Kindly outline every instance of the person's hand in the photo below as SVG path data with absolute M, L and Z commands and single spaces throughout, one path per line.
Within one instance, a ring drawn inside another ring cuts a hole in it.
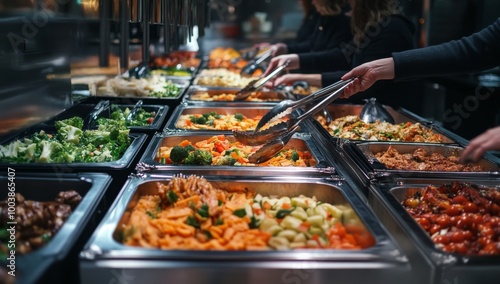
M 356 67 L 349 72 L 344 75 L 341 79 L 346 80 L 353 78 L 355 78 L 353 82 L 348 85 L 345 89 L 341 97 L 343 98 L 347 98 L 359 92 L 364 91 L 373 85 L 376 81 L 381 80 L 385 80 L 394 79 L 395 75 L 394 66 L 394 62 L 392 58 L 385 58 L 366 63 Z
M 498 127 L 492 128 L 488 130 L 482 134 L 471 140 L 469 144 L 462 153 L 460 160 L 462 163 L 466 162 L 475 161 L 479 160 L 485 153 L 486 151 L 493 150 L 500 150 L 500 126 Z
M 292 85 L 294 82 L 299 81 L 305 81 L 311 86 L 316 86 L 321 88 L 321 75 L 319 74 L 286 74 L 277 78 L 272 82 L 271 83 L 271 87 L 280 85 L 281 84 L 288 85 Z
M 274 57 L 288 53 L 288 48 L 286 44 L 282 43 L 276 43 L 270 47 L 271 53 L 272 51 L 272 56 Z
M 270 73 L 279 66 L 285 65 L 284 64 L 288 61 L 290 62 L 289 63 L 285 70 L 294 70 L 300 68 L 299 58 L 297 54 L 288 54 L 286 55 L 282 55 L 272 58 L 266 70 L 263 75 L 263 77 L 269 74 Z

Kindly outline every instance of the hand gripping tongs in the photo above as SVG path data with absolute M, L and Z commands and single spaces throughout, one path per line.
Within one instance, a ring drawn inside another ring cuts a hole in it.
M 254 92 L 262 87 L 268 81 L 272 78 L 277 75 L 282 71 L 288 66 L 290 62 L 288 60 L 286 63 L 281 66 L 278 67 L 265 77 L 257 79 L 252 81 L 246 86 L 236 93 L 236 95 L 234 101 L 240 101 L 244 100 L 250 96 L 252 92 Z
M 253 163 L 261 163 L 266 161 L 271 158 L 287 144 L 295 132 L 300 129 L 300 123 L 318 112 L 336 99 L 342 94 L 343 90 L 353 79 L 343 81 L 339 81 L 320 90 L 298 101 L 284 100 L 268 112 L 259 122 L 254 132 L 249 133 L 240 131 L 233 131 L 234 138 L 244 144 L 254 146 L 266 144 L 248 157 L 249 161 Z M 298 116 L 293 115 L 294 110 L 321 99 L 321 101 L 302 114 Z M 264 130 L 259 130 L 264 126 L 275 122 L 286 117 L 290 117 L 286 121 L 284 120 Z

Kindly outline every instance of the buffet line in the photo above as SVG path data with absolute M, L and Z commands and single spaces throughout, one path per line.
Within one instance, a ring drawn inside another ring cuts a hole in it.
M 180 51 L 156 58 L 119 76 L 89 85 L 89 97 L 53 118 L 1 142 L 0 165 L 16 170 L 17 253 L 18 281 L 29 283 L 38 281 L 65 282 L 63 270 L 78 275 L 81 283 L 110 283 L 122 280 L 149 283 L 327 283 L 400 283 L 402 279 L 410 283 L 474 283 L 496 279 L 500 274 L 500 187 L 499 159 L 487 154 L 480 162 L 462 165 L 458 159 L 466 141 L 443 128 L 408 111 L 385 106 L 395 123 L 379 121 L 368 123 L 359 118 L 363 105 L 332 104 L 302 124 L 282 150 L 265 162 L 254 162 L 248 158 L 262 146 L 247 145 L 238 140 L 233 131 L 253 132 L 261 118 L 280 101 L 301 99 L 319 89 L 299 83 L 270 90 L 265 88 L 253 91 L 245 100 L 234 100 L 240 90 L 261 76 L 265 67 L 252 61 L 267 54 L 265 50 L 216 48 L 204 59 L 194 52 Z M 8 194 L 2 192 L 0 206 L 2 223 L 7 222 Z M 7 255 L 8 231 L 1 230 L 1 253 Z M 5 185 L 10 179 L 5 175 L 0 178 Z

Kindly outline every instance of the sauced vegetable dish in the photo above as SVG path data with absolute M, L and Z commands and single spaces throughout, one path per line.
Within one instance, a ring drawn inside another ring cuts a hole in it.
M 386 122 L 365 123 L 358 116 L 351 115 L 339 118 L 338 118 L 327 124 L 325 116 L 317 116 L 316 118 L 325 129 L 334 137 L 358 140 L 400 141 L 405 142 L 428 142 L 439 143 L 443 141 L 443 137 L 439 134 L 435 133 L 432 129 L 427 129 L 418 123 L 412 123 L 410 122 L 398 124 L 393 124 Z
M 210 101 L 234 101 L 235 97 L 236 97 L 236 93 L 225 93 L 223 92 L 219 94 L 211 94 L 207 92 L 197 92 L 191 96 L 192 101 L 193 100 Z M 258 102 L 267 101 L 276 101 L 280 99 L 276 96 L 272 97 L 266 96 L 266 94 L 262 92 L 252 92 L 249 97 L 246 98 L 245 101 L 254 101 Z
M 481 188 L 458 182 L 439 186 L 428 186 L 402 201 L 402 205 L 429 235 L 439 248 L 446 252 L 468 255 L 498 255 L 500 243 L 500 192 L 495 188 Z
M 248 156 L 257 150 L 261 146 L 248 146 L 236 141 L 231 141 L 223 135 L 219 135 L 193 143 L 186 139 L 180 143 L 172 147 L 164 146 L 160 147 L 154 159 L 162 164 L 187 165 L 209 165 L 232 166 L 273 166 L 284 167 L 288 166 L 307 167 L 315 165 L 315 161 L 310 152 L 289 148 L 285 148 L 268 161 L 260 164 L 253 164 L 248 161 Z
M 345 249 L 350 250 L 366 248 L 374 244 L 374 240 L 368 232 L 353 225 L 343 223 L 355 214 L 350 208 L 320 202 L 313 197 L 299 196 L 291 197 L 264 196 L 245 190 L 226 191 L 213 186 L 206 179 L 195 176 L 185 177 L 175 177 L 167 184 L 157 183 L 157 194 L 141 196 L 130 212 L 129 218 L 119 228 L 121 241 L 127 245 L 170 250 L 271 250 L 310 249 Z
M 460 171 L 465 172 L 475 172 L 486 171 L 485 168 L 480 165 L 468 164 L 459 164 L 459 156 L 453 155 L 448 156 L 438 153 L 429 153 L 422 148 L 417 148 L 413 153 L 403 154 L 399 153 L 394 147 L 390 146 L 387 150 L 375 154 L 376 158 L 387 167 L 391 169 L 421 171 L 437 171 L 456 172 Z
M 228 114 L 221 114 L 214 112 L 200 114 L 202 113 L 180 115 L 175 125 L 178 128 L 196 130 L 235 130 L 246 131 L 255 129 L 262 116 L 260 115 L 250 118 L 240 113 Z

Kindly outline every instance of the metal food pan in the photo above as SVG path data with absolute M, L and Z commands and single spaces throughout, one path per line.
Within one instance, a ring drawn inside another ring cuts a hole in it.
M 203 100 L 198 97 L 202 94 L 207 93 L 211 98 L 214 96 L 224 94 L 235 94 L 242 89 L 240 88 L 225 88 L 209 87 L 211 88 L 196 86 L 191 86 L 187 91 L 184 97 L 184 101 L 190 104 L 221 104 L 234 106 L 251 104 L 268 105 L 274 105 L 278 102 L 287 99 L 288 97 L 287 93 L 282 91 L 261 90 L 256 92 L 261 93 L 260 97 L 263 101 L 215 101 Z
M 388 106 L 384 106 L 385 108 L 394 119 L 395 120 L 395 124 L 399 124 L 408 122 L 413 123 L 420 123 L 423 127 L 428 129 L 431 128 L 438 134 L 440 134 L 443 138 L 443 143 L 455 143 L 457 142 L 446 136 L 446 134 L 440 131 L 440 128 L 434 128 L 431 122 L 412 113 L 404 109 L 400 109 L 396 110 Z M 331 104 L 326 107 L 332 119 L 336 119 L 350 115 L 360 116 L 363 105 L 343 104 Z M 322 134 L 337 140 L 340 138 L 332 137 L 326 129 L 321 126 L 319 122 L 313 121 L 314 125 L 319 129 Z M 349 140 L 355 142 L 361 142 L 367 140 Z M 395 141 L 387 141 L 390 142 L 397 142 Z M 411 142 L 404 142 L 407 143 L 413 143 Z
M 142 194 L 154 194 L 156 190 L 156 182 L 167 183 L 170 177 L 150 175 L 143 178 L 133 177 L 128 180 L 114 204 L 80 255 L 80 270 L 83 284 L 97 281 L 106 282 L 116 275 L 126 274 L 131 278 L 153 283 L 213 283 L 214 279 L 219 283 L 258 283 L 280 283 L 287 275 L 300 273 L 313 279 L 313 283 L 325 283 L 329 279 L 336 279 L 335 283 L 364 283 L 380 280 L 380 283 L 398 283 L 393 279 L 410 276 L 406 258 L 400 253 L 368 208 L 355 196 L 345 182 L 291 178 L 285 179 L 247 179 L 239 177 L 224 177 L 206 176 L 215 186 L 224 189 L 247 188 L 257 193 L 284 196 L 303 194 L 309 196 L 315 195 L 319 200 L 337 205 L 342 204 L 353 209 L 362 224 L 372 235 L 375 241 L 373 246 L 359 250 L 329 250 L 239 251 L 207 251 L 165 250 L 127 246 L 117 242 L 117 229 L 128 216 L 128 209 Z
M 124 153 L 121 158 L 115 161 L 109 162 L 83 163 L 15 163 L 8 164 L 4 163 L 0 163 L 0 168 L 12 167 L 16 169 L 38 171 L 49 171 L 59 173 L 65 173 L 81 171 L 116 171 L 125 169 L 131 166 L 133 160 L 138 154 L 147 137 L 147 134 L 139 133 L 130 133 L 131 143 Z M 26 132 L 23 134 L 3 142 L 2 145 L 16 139 L 21 139 L 34 132 Z M 52 133 L 48 130 L 46 130 L 47 133 Z
M 52 283 L 58 283 L 63 274 L 76 272 L 77 264 L 69 259 L 76 256 L 70 256 L 75 245 L 87 239 L 81 234 L 86 234 L 89 226 L 93 229 L 97 224 L 94 219 L 98 206 L 111 182 L 111 177 L 105 174 L 93 173 L 46 175 L 48 174 L 22 174 L 15 171 L 9 171 L 15 173 L 14 180 L 8 178 L 12 175 L 6 176 L 7 171 L 0 177 L 0 181 L 5 185 L 6 190 L 0 192 L 0 200 L 6 200 L 9 192 L 20 193 L 28 200 L 39 201 L 53 201 L 60 191 L 74 190 L 82 196 L 82 200 L 59 230 L 45 246 L 24 255 L 16 254 L 16 270 L 15 283 L 39 283 L 41 276 L 45 280 L 50 279 Z M 7 183 L 13 183 L 13 191 L 7 191 Z M 58 269 L 66 265 L 65 270 Z M 12 166 L 16 171 L 18 167 Z M 2 258 L 1 262 L 6 261 Z
M 156 113 L 152 124 L 148 126 L 130 126 L 131 131 L 156 131 L 160 129 L 162 125 L 166 118 L 169 108 L 168 106 L 164 105 L 142 105 L 141 108 L 148 112 L 154 111 Z M 61 120 L 77 116 L 81 117 L 85 119 L 94 108 L 95 104 L 82 103 L 72 107 L 60 114 L 46 122 L 43 124 L 50 126 L 54 126 L 55 121 Z M 110 107 L 114 105 L 118 107 L 122 110 L 129 108 L 131 111 L 135 105 L 133 102 L 123 103 L 118 104 L 111 101 L 110 103 Z M 106 110 L 99 114 L 99 117 L 109 118 L 109 115 L 113 112 L 109 108 L 109 112 Z
M 173 78 L 174 79 L 167 79 L 171 81 L 180 89 L 179 95 L 170 97 L 164 97 L 142 96 L 137 96 L 130 94 L 126 94 L 121 96 L 119 95 L 115 96 L 97 95 L 97 85 L 104 83 L 106 81 L 98 82 L 96 86 L 91 86 L 89 87 L 91 95 L 98 98 L 106 98 L 111 99 L 122 98 L 139 99 L 147 101 L 152 100 L 168 101 L 171 100 L 179 100 L 185 92 L 190 85 L 190 81 L 185 79 Z
M 154 159 L 160 147 L 165 146 L 172 147 L 177 145 L 184 140 L 188 140 L 193 144 L 199 141 L 211 138 L 215 134 L 204 132 L 188 132 L 186 133 L 156 134 L 153 138 L 136 168 L 140 172 L 162 172 L 166 171 L 171 172 L 178 172 L 187 173 L 185 172 L 222 175 L 236 175 L 267 176 L 273 175 L 278 176 L 287 175 L 293 173 L 293 176 L 319 176 L 334 175 L 336 172 L 334 167 L 329 165 L 320 150 L 312 140 L 311 135 L 304 133 L 298 133 L 291 139 L 285 148 L 291 148 L 303 151 L 309 151 L 314 159 L 314 164 L 310 167 L 283 167 L 267 166 L 263 167 L 253 166 L 201 166 L 179 165 L 169 165 L 163 164 Z M 226 139 L 230 141 L 235 141 L 234 135 L 226 135 Z
M 377 160 L 375 154 L 386 151 L 391 147 L 395 149 L 401 154 L 413 153 L 417 148 L 421 148 L 425 150 L 429 153 L 439 153 L 446 157 L 453 155 L 459 157 L 464 148 L 457 146 L 439 144 L 419 143 L 402 143 L 392 142 L 388 143 L 376 142 L 368 142 L 364 143 L 349 144 L 344 148 L 354 156 L 353 158 L 361 169 L 365 171 L 367 176 L 373 178 L 388 176 L 410 177 L 413 176 L 424 176 L 428 177 L 437 176 L 447 177 L 451 178 L 458 174 L 472 177 L 499 176 L 499 168 L 497 164 L 485 158 L 484 158 L 473 164 L 484 167 L 485 171 L 481 172 L 455 172 L 433 171 L 423 171 L 401 170 L 387 168 L 384 164 Z
M 242 114 L 247 117 L 252 118 L 258 116 L 262 116 L 266 114 L 271 108 L 266 106 L 259 106 L 237 107 L 213 106 L 212 107 L 208 106 L 179 105 L 174 111 L 166 125 L 163 131 L 175 130 L 198 131 L 230 132 L 230 130 L 216 130 L 202 129 L 198 130 L 194 129 L 188 129 L 178 128 L 176 125 L 181 115 L 199 114 L 208 113 L 214 111 L 219 114 L 229 115 L 238 113 Z
M 429 185 L 438 186 L 458 181 L 482 187 L 496 188 L 500 191 L 500 178 L 469 179 L 456 177 L 458 178 L 435 178 L 431 179 L 419 178 L 406 179 L 402 178 L 391 182 L 372 184 L 371 189 L 375 198 L 372 198 L 370 204 L 376 214 L 407 255 L 419 254 L 423 258 L 420 262 L 429 264 L 428 269 L 433 272 L 435 278 L 433 283 L 485 283 L 493 281 L 500 276 L 498 265 L 500 261 L 500 256 L 466 256 L 458 254 L 445 252 L 438 248 L 428 235 L 403 207 L 400 203 L 411 194 L 422 190 Z

